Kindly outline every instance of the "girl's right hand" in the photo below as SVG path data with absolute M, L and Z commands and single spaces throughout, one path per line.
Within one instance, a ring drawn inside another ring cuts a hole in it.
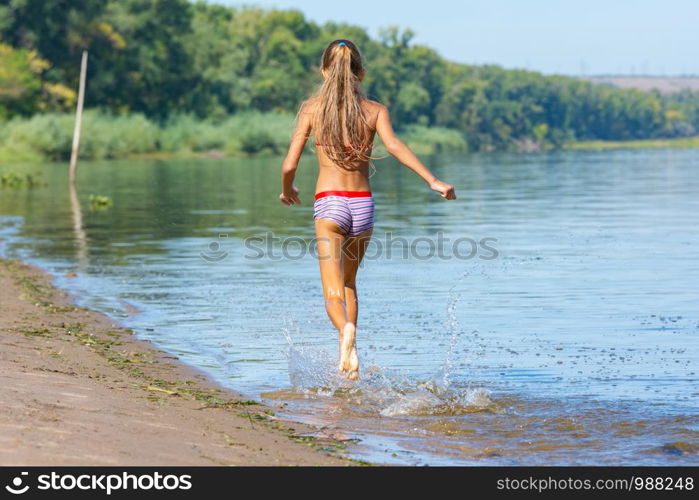
M 279 199 L 284 205 L 289 206 L 296 204 L 301 204 L 299 197 L 299 189 L 294 186 L 291 193 L 284 193 L 280 194 Z
M 430 184 L 430 188 L 435 191 L 439 193 L 442 197 L 448 200 L 455 200 L 456 198 L 455 191 L 453 186 L 447 183 L 443 182 L 439 180 L 436 180 Z

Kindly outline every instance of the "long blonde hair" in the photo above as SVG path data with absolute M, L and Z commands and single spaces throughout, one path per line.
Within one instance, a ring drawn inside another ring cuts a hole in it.
M 362 103 L 362 94 L 359 84 L 365 67 L 363 57 L 355 44 L 348 39 L 338 39 L 331 42 L 323 52 L 320 67 L 325 77 L 323 83 L 312 97 L 318 104 L 314 116 L 312 125 L 315 139 L 324 149 L 325 153 L 332 162 L 345 169 L 357 169 L 357 163 L 371 161 L 370 153 L 372 134 Z

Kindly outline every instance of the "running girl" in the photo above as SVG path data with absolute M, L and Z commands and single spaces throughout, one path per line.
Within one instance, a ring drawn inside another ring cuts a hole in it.
M 303 103 L 299 111 L 297 127 L 282 167 L 282 190 L 280 201 L 288 206 L 300 203 L 299 190 L 292 184 L 299 160 L 311 131 L 314 135 L 319 165 L 319 173 L 315 190 L 314 217 L 321 277 L 327 314 L 339 334 L 339 369 L 352 381 L 359 376 L 359 362 L 355 344 L 358 309 L 356 275 L 371 235 L 374 221 L 374 204 L 369 181 L 369 169 L 374 135 L 378 133 L 388 153 L 418 175 L 435 191 L 448 200 L 456 199 L 454 187 L 437 179 L 393 132 L 387 107 L 365 98 L 360 88 L 360 84 L 366 72 L 362 56 L 355 44 L 345 39 L 338 39 L 330 43 L 323 52 L 320 69 L 324 80 L 316 94 Z

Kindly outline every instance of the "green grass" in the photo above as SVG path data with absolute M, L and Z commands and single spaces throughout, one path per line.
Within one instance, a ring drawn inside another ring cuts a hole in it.
M 295 124 L 295 116 L 289 113 L 249 111 L 241 112 L 219 120 L 204 120 L 185 114 L 172 116 L 166 123 L 158 124 L 139 114 L 117 116 L 95 109 L 89 109 L 84 115 L 80 149 L 80 158 L 94 160 L 136 157 L 168 157 L 280 155 L 286 152 Z M 0 162 L 10 163 L 19 162 L 66 161 L 71 153 L 74 116 L 69 113 L 48 113 L 26 118 L 16 118 L 0 124 Z M 409 125 L 399 129 L 399 137 L 419 155 L 447 152 L 465 152 L 469 150 L 468 138 L 457 130 L 441 127 L 429 127 L 418 125 Z M 590 150 L 628 148 L 699 148 L 699 136 L 687 138 L 620 141 L 573 141 L 562 148 L 574 150 Z M 0 187 L 33 187 L 37 180 L 6 174 L 0 180 Z M 376 155 L 385 156 L 377 138 Z
M 468 143 L 464 135 L 460 132 L 456 130 L 442 127 L 429 127 L 418 125 L 410 125 L 403 128 L 399 133 L 402 140 L 417 154 L 430 154 L 444 152 L 462 152 L 468 150 Z
M 172 116 L 166 123 L 158 124 L 139 114 L 117 116 L 94 109 L 85 111 L 80 144 L 80 158 L 94 160 L 140 157 L 164 157 L 278 155 L 286 153 L 295 125 L 295 116 L 290 113 L 250 111 L 241 112 L 219 120 L 202 120 L 187 114 Z M 66 161 L 71 153 L 74 116 L 69 113 L 48 113 L 26 118 L 16 118 L 0 124 L 0 162 Z M 413 125 L 404 127 L 399 136 L 418 154 L 428 154 L 447 151 L 466 151 L 468 144 L 462 133 L 452 129 Z
M 126 158 L 136 156 L 188 156 L 214 153 L 227 156 L 262 154 L 281 155 L 288 146 L 295 123 L 294 115 L 286 113 L 243 112 L 218 121 L 197 119 L 189 115 L 178 115 L 163 124 L 156 124 L 140 114 L 117 116 L 94 110 L 86 110 L 83 120 L 80 147 L 80 158 L 93 160 Z M 65 161 L 70 157 L 74 122 L 74 115 L 67 113 L 49 113 L 26 118 L 16 118 L 0 124 L 0 161 L 6 162 Z
M 70 157 L 74 124 L 74 115 L 65 113 L 48 113 L 26 118 L 14 118 L 0 127 L 0 161 L 66 160 Z M 80 158 L 93 159 L 122 158 L 132 154 L 147 153 L 158 149 L 158 140 L 159 128 L 142 115 L 112 116 L 96 110 L 89 110 L 84 113 L 80 149 Z
M 295 118 L 292 114 L 280 113 L 242 112 L 221 121 L 198 120 L 190 115 L 181 115 L 173 118 L 161 129 L 159 139 L 160 151 L 178 154 L 217 152 L 228 155 L 247 154 L 282 154 L 288 146 L 295 123 Z

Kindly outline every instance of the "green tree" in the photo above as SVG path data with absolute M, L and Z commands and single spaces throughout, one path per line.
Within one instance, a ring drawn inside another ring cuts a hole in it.
M 690 135 L 699 130 L 699 92 L 686 92 L 671 96 L 611 88 L 578 79 L 519 70 L 506 70 L 497 66 L 474 66 L 447 62 L 432 49 L 413 43 L 414 32 L 393 25 L 382 29 L 375 40 L 361 27 L 329 22 L 322 25 L 310 22 L 300 11 L 227 6 L 183 0 L 0 0 L 0 35 L 5 46 L 0 61 L 0 105 L 5 116 L 65 109 L 74 98 L 81 50 L 90 50 L 87 105 L 115 113 L 140 113 L 157 122 L 183 115 L 222 122 L 229 115 L 253 110 L 294 112 L 320 81 L 318 65 L 323 48 L 334 38 L 351 38 L 361 47 L 369 68 L 363 85 L 369 97 L 390 107 L 398 129 L 416 135 L 422 126 L 451 128 L 474 149 L 511 148 L 526 139 L 560 145 L 572 139 L 628 139 Z M 36 72 L 37 61 L 47 62 Z

